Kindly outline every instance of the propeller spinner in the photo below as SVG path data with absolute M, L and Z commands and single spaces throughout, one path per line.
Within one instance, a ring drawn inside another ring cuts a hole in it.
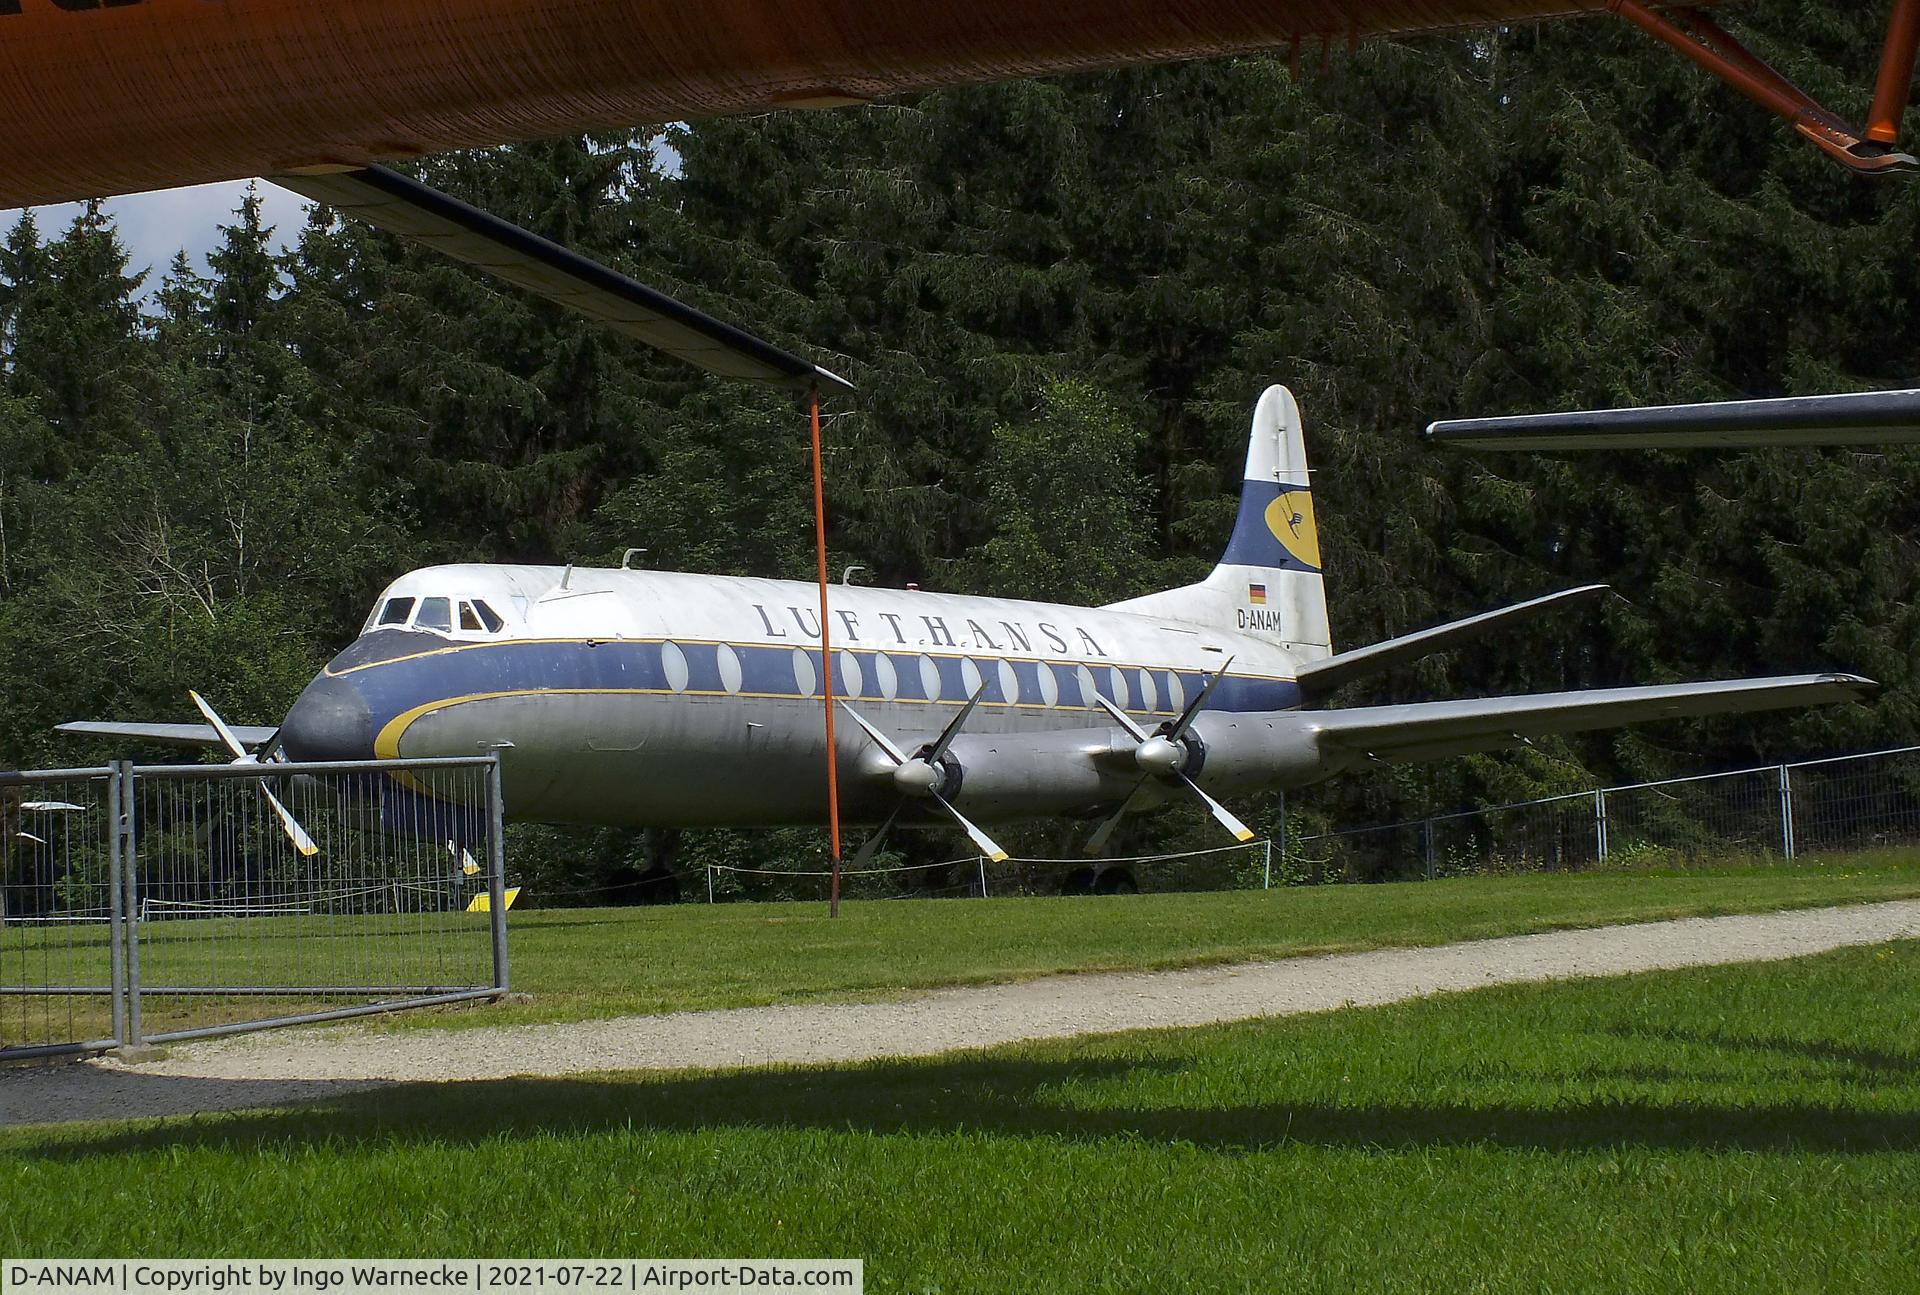
M 1213 817 L 1242 843 L 1254 839 L 1254 833 L 1238 818 L 1198 786 L 1186 772 L 1199 750 L 1190 733 L 1193 722 L 1232 662 L 1230 657 L 1199 691 L 1176 720 L 1150 733 L 1140 727 L 1123 709 L 1105 697 L 1095 694 L 1094 700 L 1136 740 L 1135 763 L 1142 772 L 1141 779 L 1112 815 L 1102 822 L 1087 843 L 1085 853 L 1092 855 L 1102 850 L 1124 817 L 1131 812 L 1151 783 L 1156 781 L 1178 785 L 1202 802 Z

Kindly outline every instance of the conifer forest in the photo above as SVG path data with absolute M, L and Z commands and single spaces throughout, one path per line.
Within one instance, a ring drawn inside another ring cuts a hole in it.
M 1617 596 L 1349 690 L 1356 703 L 1841 669 L 1884 684 L 1873 704 L 1649 727 L 1420 767 L 1355 772 L 1292 799 L 1319 823 L 1358 823 L 1595 785 L 1920 742 L 1920 450 L 1869 448 L 1481 456 L 1428 449 L 1417 435 L 1434 418 L 1910 386 L 1920 373 L 1920 186 L 1849 176 L 1789 131 L 1622 25 L 1590 20 L 1361 46 L 1293 79 L 1285 58 L 1245 58 L 980 87 L 851 109 L 723 119 L 433 158 L 412 168 L 426 181 L 844 373 L 860 390 L 826 405 L 830 564 L 866 582 L 1100 604 L 1202 578 L 1230 531 L 1252 402 L 1273 381 L 1295 389 L 1305 417 L 1337 649 L 1579 584 L 1609 582 Z M 21 214 L 0 239 L 0 762 L 58 768 L 129 754 L 53 734 L 66 718 L 191 720 L 190 686 L 236 722 L 271 725 L 403 571 L 448 561 L 618 562 L 633 547 L 650 568 L 813 578 L 806 410 L 789 394 L 719 382 L 466 268 L 316 209 L 281 254 L 252 197 L 233 212 L 210 259 L 137 272 L 100 205 L 61 227 Z M 1884 13 L 1761 0 L 1754 28 L 1801 35 L 1764 53 L 1816 97 L 1859 115 Z M 622 873 L 654 845 L 640 833 L 549 831 L 521 836 L 521 870 L 579 886 Z M 688 833 L 692 859 L 817 859 L 824 832 Z M 1126 847 L 1213 843 L 1211 822 L 1184 807 L 1128 825 Z M 966 852 L 950 833 L 902 833 L 893 851 L 931 860 Z M 1009 836 L 1034 851 L 1059 852 L 1067 829 L 1045 823 Z M 1275 808 L 1236 806 L 1257 827 Z

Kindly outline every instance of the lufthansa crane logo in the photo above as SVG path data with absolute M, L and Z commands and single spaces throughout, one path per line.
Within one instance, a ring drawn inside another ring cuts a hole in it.
M 1292 490 L 1281 493 L 1265 510 L 1265 519 L 1268 529 L 1288 553 L 1297 561 L 1315 570 L 1321 569 L 1321 556 L 1311 494 L 1305 490 Z

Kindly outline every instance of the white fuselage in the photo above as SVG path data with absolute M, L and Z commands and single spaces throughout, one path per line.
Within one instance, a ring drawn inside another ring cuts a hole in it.
M 520 819 L 635 825 L 814 823 L 824 819 L 825 733 L 818 588 L 799 582 L 624 570 L 471 565 L 422 569 L 399 579 L 384 595 L 364 635 L 334 661 L 288 718 L 285 742 L 294 759 L 454 756 L 501 750 L 509 813 Z M 906 590 L 835 586 L 828 593 L 834 693 L 908 752 L 935 737 L 974 693 L 985 691 L 964 730 L 970 744 L 1012 734 L 1075 734 L 1081 748 L 1132 746 L 1093 697 L 1098 691 L 1148 728 L 1175 717 L 1214 673 L 1228 671 L 1208 701 L 1208 712 L 1273 712 L 1298 705 L 1294 653 L 1258 637 L 1129 612 Z M 990 819 L 1066 811 L 1124 792 L 1138 776 L 1118 767 L 1065 787 L 1003 785 L 972 810 Z M 898 798 L 875 777 L 873 742 L 842 713 L 835 738 L 849 820 L 883 817 Z M 446 630 L 412 624 L 436 599 L 429 619 Z

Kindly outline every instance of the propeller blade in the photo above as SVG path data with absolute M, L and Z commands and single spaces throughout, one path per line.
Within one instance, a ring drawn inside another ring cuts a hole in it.
M 38 844 L 43 845 L 47 844 L 44 838 L 38 836 L 27 832 L 22 831 L 14 833 L 17 839 L 28 841 Z
M 942 732 L 924 759 L 929 764 L 937 763 L 957 736 L 985 693 L 988 685 L 983 682 L 966 704 Z
M 294 816 L 263 781 L 259 785 L 259 791 L 280 820 L 286 834 L 295 847 L 302 855 L 310 857 L 318 853 L 319 849 Z
M 446 842 L 450 854 L 454 856 L 461 866 L 463 875 L 468 876 L 476 875 L 480 870 L 480 865 L 466 849 L 452 840 Z
M 1101 852 L 1123 819 L 1131 812 L 1135 802 L 1146 788 L 1152 775 L 1145 775 L 1136 784 L 1132 791 L 1123 800 L 1112 815 L 1102 821 L 1083 848 L 1085 854 L 1091 856 Z
M 283 729 L 276 728 L 272 736 L 256 750 L 255 755 L 258 762 L 285 762 L 286 758 L 281 751 Z
M 1183 774 L 1177 774 L 1178 780 L 1206 805 L 1213 817 L 1242 843 L 1253 840 L 1256 836 L 1246 825 L 1222 805 L 1203 790 L 1190 778 Z
M 1177 741 L 1183 736 L 1231 665 L 1234 658 L 1230 656 L 1212 676 L 1188 705 L 1166 734 L 1171 740 Z
M 1146 742 L 1150 735 L 1119 707 L 1106 697 L 1096 692 L 1094 696 L 1095 701 L 1131 735 L 1136 742 Z
M 199 693 L 189 689 L 189 696 L 236 760 L 249 760 L 251 755 L 237 737 Z
M 955 821 L 965 832 L 982 853 L 995 862 L 1003 862 L 1009 857 L 1006 851 L 967 818 L 947 800 L 936 793 L 933 798 Z
M 857 869 L 863 867 L 873 859 L 878 852 L 880 845 L 899 816 L 904 805 L 898 805 L 860 847 L 850 862 L 850 867 Z
M 847 713 L 886 754 L 898 765 L 904 765 L 909 758 L 880 730 L 843 700 L 840 705 Z

